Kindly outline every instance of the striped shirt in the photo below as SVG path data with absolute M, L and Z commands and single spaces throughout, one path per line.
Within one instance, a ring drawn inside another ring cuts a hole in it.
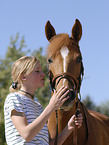
M 10 93 L 6 98 L 4 106 L 5 125 L 5 132 L 6 140 L 8 145 L 40 145 L 47 145 L 49 144 L 48 137 L 48 133 L 47 124 L 43 127 L 30 142 L 26 142 L 19 133 L 16 129 L 11 119 L 11 113 L 13 109 L 14 109 L 19 112 L 23 112 L 25 115 L 27 119 L 28 124 L 32 123 L 38 116 L 42 113 L 43 109 L 42 105 L 40 103 L 29 98 L 16 92 L 14 93 Z

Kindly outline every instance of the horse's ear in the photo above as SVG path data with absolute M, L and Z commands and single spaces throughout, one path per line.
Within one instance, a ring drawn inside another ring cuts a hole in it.
M 79 20 L 77 18 L 75 21 L 74 27 L 73 25 L 71 37 L 78 43 L 81 38 L 82 34 L 82 26 Z
M 55 29 L 54 28 L 51 24 L 50 21 L 47 21 L 46 25 L 45 26 L 45 34 L 48 41 L 55 35 L 56 35 Z

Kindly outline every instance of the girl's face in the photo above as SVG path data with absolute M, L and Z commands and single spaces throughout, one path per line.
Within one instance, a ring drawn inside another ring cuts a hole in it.
M 44 79 L 45 75 L 42 71 L 41 65 L 39 64 L 38 66 L 34 68 L 34 69 L 30 74 L 26 76 L 26 80 L 28 84 L 31 88 L 37 89 L 37 88 L 45 86 L 44 85 Z

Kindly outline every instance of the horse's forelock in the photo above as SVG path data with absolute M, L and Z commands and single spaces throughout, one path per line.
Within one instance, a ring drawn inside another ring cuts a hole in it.
M 51 56 L 55 54 L 56 52 L 60 50 L 62 46 L 64 46 L 68 45 L 69 41 L 69 35 L 64 33 L 63 33 L 56 35 L 53 37 L 52 38 L 50 41 L 50 45 L 49 43 L 47 51 L 49 56 Z

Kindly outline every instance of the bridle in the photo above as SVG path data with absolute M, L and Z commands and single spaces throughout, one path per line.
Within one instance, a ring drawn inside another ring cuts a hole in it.
M 51 89 L 56 89 L 57 86 L 62 79 L 67 79 L 70 83 L 74 90 L 77 90 L 78 88 L 79 83 L 77 79 L 70 73 L 62 73 L 60 74 L 59 74 L 53 77 L 51 87 L 53 88 Z M 58 80 L 56 83 L 57 78 Z
M 62 79 L 64 79 L 68 80 L 68 81 L 70 84 L 72 88 L 70 89 L 69 90 L 72 97 L 71 97 L 73 101 L 76 97 L 76 93 L 80 92 L 79 91 L 79 87 L 77 86 L 79 86 L 79 82 L 77 78 L 73 75 L 70 73 L 66 73 L 68 72 L 64 73 L 61 73 L 53 77 L 50 82 L 51 82 L 51 86 L 53 93 L 55 89 L 56 91 L 57 89 L 57 87 L 59 83 Z
M 48 73 L 49 77 L 50 83 L 52 90 L 52 91 L 56 90 L 57 86 L 62 79 L 67 79 L 70 83 L 72 87 L 72 88 L 74 91 L 79 93 L 80 91 L 81 82 L 82 82 L 84 74 L 84 69 L 82 59 L 81 61 L 81 68 L 80 73 L 78 78 L 77 78 L 73 75 L 70 73 L 66 73 L 68 72 L 58 74 L 54 76 L 53 75 L 51 70 L 50 69 Z M 57 83 L 56 81 L 57 79 Z

